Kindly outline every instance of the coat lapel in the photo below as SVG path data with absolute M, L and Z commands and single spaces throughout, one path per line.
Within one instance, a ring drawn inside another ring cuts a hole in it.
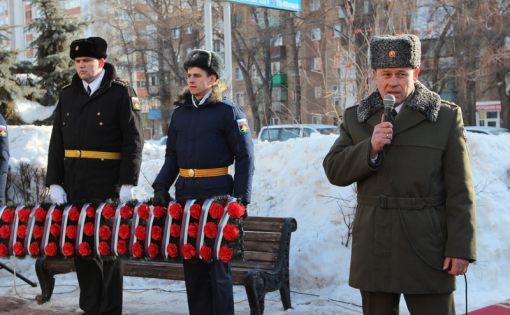
M 396 119 L 394 123 L 394 127 L 393 131 L 394 135 L 396 135 L 418 124 L 427 119 L 425 115 L 418 111 L 413 110 L 406 106 L 402 110 L 396 117 Z

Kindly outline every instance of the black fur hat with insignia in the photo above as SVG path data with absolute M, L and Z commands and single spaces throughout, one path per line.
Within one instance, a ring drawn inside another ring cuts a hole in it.
M 191 67 L 198 67 L 208 72 L 209 75 L 216 74 L 219 79 L 222 75 L 224 67 L 224 63 L 222 59 L 216 52 L 207 50 L 199 49 L 195 49 L 190 52 L 186 58 L 184 62 L 184 68 L 186 71 Z
M 421 44 L 419 38 L 416 36 L 411 34 L 393 35 L 374 36 L 370 42 L 370 64 L 373 69 L 382 68 L 410 68 L 415 69 L 420 66 L 421 52 Z
M 107 57 L 107 42 L 103 38 L 99 37 L 88 37 L 90 38 L 78 39 L 73 41 L 70 46 L 70 58 L 74 60 L 75 58 L 80 57 L 90 57 L 99 59 Z

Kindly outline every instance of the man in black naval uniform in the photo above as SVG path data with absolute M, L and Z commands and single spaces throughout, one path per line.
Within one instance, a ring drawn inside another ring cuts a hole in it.
M 74 61 L 76 72 L 70 85 L 63 89 L 55 113 L 55 117 L 49 149 L 46 185 L 50 187 L 50 198 L 54 204 L 75 203 L 112 198 L 119 198 L 121 202 L 133 199 L 132 188 L 137 184 L 140 168 L 143 145 L 140 117 L 140 104 L 133 89 L 126 83 L 117 78 L 114 66 L 106 62 L 107 42 L 98 36 L 72 41 L 70 48 L 70 56 Z M 122 292 L 123 284 L 121 260 L 111 258 L 105 259 L 87 259 L 76 257 L 75 263 L 80 289 L 80 307 L 88 314 L 122 314 Z
M 250 202 L 252 178 L 254 170 L 253 153 L 253 145 L 245 114 L 238 105 L 222 97 L 227 88 L 223 80 L 219 80 L 223 66 L 223 61 L 215 52 L 204 50 L 194 50 L 187 57 L 184 63 L 184 68 L 187 72 L 187 88 L 180 96 L 169 126 L 164 164 L 153 184 L 155 203 L 167 204 L 171 200 L 168 190 L 177 178 L 175 185 L 177 200 L 213 197 L 221 195 L 232 195 L 246 205 Z M 184 269 L 190 315 L 234 315 L 232 280 L 229 264 L 214 260 L 210 263 L 201 262 L 193 263 L 184 260 Z M 228 167 L 235 163 L 234 179 L 228 172 Z
M 7 125 L 4 118 L 0 113 L 0 174 L 0 206 L 5 205 L 6 199 L 6 188 L 7 176 L 9 157 L 9 145 Z

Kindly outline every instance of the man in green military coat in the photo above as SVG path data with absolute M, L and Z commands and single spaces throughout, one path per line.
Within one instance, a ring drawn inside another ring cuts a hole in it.
M 475 205 L 471 171 L 461 111 L 457 105 L 443 100 L 418 81 L 421 50 L 419 39 L 415 35 L 375 36 L 370 43 L 370 61 L 377 90 L 354 106 L 346 109 L 340 135 L 325 158 L 323 164 L 327 176 L 332 184 L 342 186 L 357 183 L 358 203 L 353 228 L 352 253 L 349 284 L 361 291 L 364 314 L 398 314 L 399 299 L 402 293 L 411 314 L 455 314 L 453 292 L 455 288 L 455 276 L 466 274 L 469 263 L 475 261 Z M 383 97 L 394 95 L 393 113 L 385 119 Z

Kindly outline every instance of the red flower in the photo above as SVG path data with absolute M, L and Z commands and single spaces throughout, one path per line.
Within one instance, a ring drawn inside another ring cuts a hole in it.
M 122 219 L 126 220 L 130 218 L 131 218 L 132 214 L 133 214 L 133 210 L 128 206 L 123 206 L 120 211 L 120 212 Z
M 37 242 L 33 242 L 29 245 L 29 249 L 32 256 L 38 256 L 40 251 L 39 243 Z
M 82 256 L 89 256 L 91 253 L 91 248 L 88 242 L 83 242 L 79 244 L 78 253 Z
M 77 208 L 78 207 L 73 206 L 70 210 L 68 216 L 68 218 L 72 221 L 77 221 L 79 218 L 80 213 Z
M 95 218 L 95 210 L 92 206 L 88 206 L 90 207 L 87 207 L 86 212 L 87 217 L 91 218 Z
M 192 205 L 190 209 L 190 213 L 191 217 L 196 218 L 194 219 L 199 219 L 200 217 L 201 211 L 201 207 L 200 205 L 195 203 L 195 204 Z
M 188 236 L 193 238 L 197 238 L 198 230 L 198 223 L 190 223 L 188 227 Z
M 6 223 L 11 223 L 14 217 L 14 211 L 10 209 L 5 209 L 2 215 L 1 219 Z
M 125 239 L 124 240 L 129 238 L 130 231 L 130 227 L 126 224 L 121 224 L 119 228 L 118 234 L 121 239 Z
M 122 240 L 119 240 L 117 244 L 117 251 L 119 255 L 124 255 L 126 253 L 127 249 L 126 242 Z
M 45 250 L 46 256 L 56 256 L 57 252 L 57 246 L 55 242 L 50 242 L 46 245 Z
M 55 222 L 60 222 L 62 219 L 62 212 L 58 209 L 54 209 L 54 211 L 52 213 L 52 221 Z
M 210 239 L 214 239 L 217 235 L 217 225 L 213 222 L 207 222 L 204 228 L 204 233 L 206 237 Z
M 151 243 L 148 250 L 149 252 L 149 257 L 154 258 L 158 256 L 159 254 L 159 250 L 157 245 L 153 243 Z
M 200 250 L 200 254 L 202 258 L 202 259 L 207 261 L 211 259 L 212 252 L 211 248 L 205 245 L 203 245 Z
M 212 203 L 209 209 L 209 215 L 214 219 L 220 219 L 223 215 L 224 209 L 222 205 L 218 203 Z
M 146 220 L 149 218 L 150 212 L 150 208 L 145 204 L 143 204 L 139 206 L 138 211 L 138 215 L 141 219 Z
M 166 211 L 165 208 L 164 208 L 160 206 L 155 206 L 153 209 L 154 217 L 158 219 L 164 216 Z
M 158 241 L 162 239 L 162 228 L 159 226 L 153 226 L 151 230 L 151 236 L 154 240 Z
M 15 256 L 19 256 L 23 254 L 25 250 L 24 246 L 22 242 L 17 242 L 14 244 L 13 251 Z
M 104 206 L 102 213 L 103 217 L 108 220 L 112 218 L 114 215 L 114 209 L 112 205 L 110 204 L 108 204 Z
M 27 222 L 30 214 L 30 209 L 27 208 L 23 208 L 19 211 L 18 216 L 20 221 L 23 222 Z
M 87 236 L 92 237 L 94 234 L 94 224 L 91 222 L 86 222 L 83 228 L 83 233 Z
M 182 215 L 183 211 L 182 207 L 179 203 L 175 203 L 171 205 L 169 210 L 170 212 L 171 217 L 176 220 L 178 220 L 182 218 Z
M 99 243 L 99 251 L 100 255 L 105 256 L 109 255 L 110 253 L 110 247 L 108 243 L 103 241 Z
M 173 243 L 169 243 L 171 244 L 168 244 L 166 249 L 167 251 L 167 255 L 172 258 L 176 258 L 178 256 L 177 245 Z M 0 255 L 1 257 L 1 253 Z
M 6 257 L 8 253 L 8 250 L 6 246 L 2 243 L 0 243 L 0 257 Z
M 144 240 L 145 239 L 146 231 L 146 227 L 141 225 L 140 225 L 135 228 L 135 234 L 136 238 L 140 240 Z
M 39 222 L 44 221 L 44 220 L 46 216 L 46 212 L 43 208 L 39 207 L 35 209 L 34 216 L 35 220 Z
M 193 245 L 188 243 L 182 247 L 182 254 L 184 259 L 188 260 L 194 257 L 196 253 L 196 251 Z
M 50 234 L 55 237 L 59 237 L 61 232 L 61 226 L 58 224 L 51 224 L 50 229 Z
M 68 257 L 73 255 L 74 253 L 74 247 L 72 243 L 70 242 L 65 242 L 63 246 L 62 253 L 64 256 Z
M 240 219 L 245 213 L 245 208 L 240 204 L 236 202 L 233 202 L 229 204 L 227 210 L 230 216 L 236 219 Z
M 74 240 L 76 238 L 77 232 L 76 226 L 72 225 L 68 225 L 70 226 L 67 226 L 65 234 L 68 239 Z
M 228 224 L 224 227 L 223 232 L 223 237 L 228 241 L 232 241 L 236 239 L 239 234 L 239 231 L 235 225 L 231 224 Z
M 0 227 L 0 236 L 1 238 L 5 238 L 6 239 L 10 237 L 10 227 L 7 225 L 3 225 L 5 226 Z
M 17 234 L 18 238 L 23 239 L 26 237 L 26 231 L 27 229 L 25 225 L 19 225 L 17 230 Z
M 101 240 L 109 240 L 111 236 L 111 231 L 110 227 L 106 225 L 102 225 L 99 229 L 99 236 Z
M 143 248 L 139 242 L 136 242 L 132 247 L 132 252 L 134 257 L 141 257 L 141 256 L 143 252 Z
M 219 251 L 219 260 L 225 263 L 227 263 L 231 261 L 233 253 L 231 249 L 230 248 L 226 246 L 222 246 Z
M 179 224 L 173 223 L 170 228 L 170 233 L 171 237 L 178 238 L 180 237 L 181 228 Z
M 36 238 L 37 239 L 41 237 L 43 233 L 43 228 L 37 225 L 36 224 L 33 228 L 32 234 L 33 238 Z

